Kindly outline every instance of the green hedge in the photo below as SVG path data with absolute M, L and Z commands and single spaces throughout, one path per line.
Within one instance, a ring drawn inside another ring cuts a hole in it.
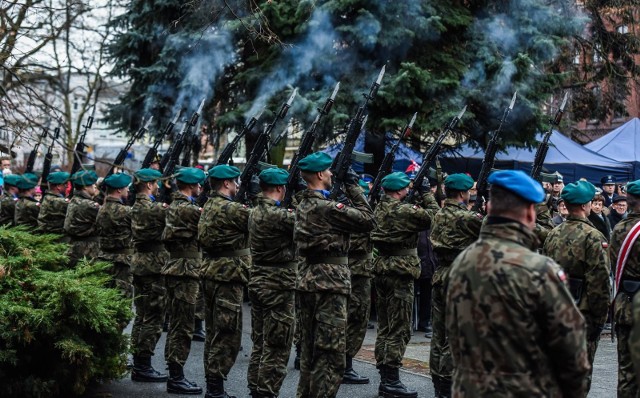
M 81 262 L 76 269 L 67 269 L 66 244 L 55 243 L 56 235 L 33 235 L 22 229 L 0 229 L 0 397 L 47 397 L 81 395 L 90 383 L 120 378 L 126 371 L 127 338 L 121 331 L 131 318 L 130 302 L 122 297 L 118 290 L 105 287 L 110 277 L 107 272 L 109 264 L 101 262 L 91 263 Z

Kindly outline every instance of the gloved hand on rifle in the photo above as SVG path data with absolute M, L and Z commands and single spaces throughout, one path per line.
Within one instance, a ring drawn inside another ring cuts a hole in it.
M 350 167 L 347 173 L 345 180 L 345 184 L 348 185 L 358 185 L 359 179 L 359 177 L 357 173 Z
M 428 178 L 424 178 L 420 186 L 416 187 L 418 191 L 421 195 L 424 195 L 425 193 L 429 193 L 431 188 L 430 183 Z

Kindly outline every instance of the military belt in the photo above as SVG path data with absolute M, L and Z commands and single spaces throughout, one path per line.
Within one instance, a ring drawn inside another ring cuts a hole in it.
M 382 256 L 386 256 L 388 257 L 395 256 L 417 256 L 417 248 L 413 248 L 415 249 L 401 249 L 397 250 L 381 251 L 378 253 Z
M 102 249 L 102 251 L 106 254 L 118 254 L 129 255 L 134 253 L 133 249 L 128 248 L 124 248 L 122 249 L 118 249 L 112 250 Z
M 348 265 L 349 261 L 348 257 L 344 256 L 340 257 L 330 256 L 313 256 L 304 258 L 307 264 L 329 264 L 344 265 Z
M 198 251 L 172 251 L 174 252 L 170 252 L 170 259 L 182 259 L 180 258 L 189 259 L 201 259 L 202 257 L 202 253 Z
M 244 248 L 246 249 L 230 250 L 213 252 L 205 251 L 204 254 L 205 258 L 213 259 L 227 257 L 239 257 L 251 255 L 251 250 L 248 248 Z
M 350 254 L 349 253 L 348 258 L 350 262 L 354 261 L 367 260 L 373 259 L 373 253 L 369 252 L 370 253 Z
M 156 242 L 143 242 L 141 243 L 137 243 L 135 246 L 135 250 L 140 253 L 150 253 L 159 251 L 163 251 L 165 248 L 164 244 Z
M 297 262 L 295 261 L 291 261 L 287 262 L 261 262 L 253 263 L 253 266 L 264 267 L 285 268 L 291 268 L 295 266 Z

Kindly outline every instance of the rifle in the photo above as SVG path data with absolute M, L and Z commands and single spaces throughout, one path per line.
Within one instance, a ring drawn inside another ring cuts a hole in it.
M 340 82 L 338 82 L 335 87 L 331 95 L 326 101 L 322 108 L 317 108 L 318 113 L 310 128 L 303 134 L 300 145 L 297 151 L 294 155 L 289 168 L 289 175 L 287 181 L 285 196 L 283 202 L 285 207 L 289 207 L 291 202 L 300 177 L 300 170 L 298 166 L 299 161 L 308 155 L 312 152 L 312 147 L 316 137 L 315 133 L 321 118 L 329 113 L 334 103 L 340 87 Z
M 84 150 L 86 146 L 84 142 L 88 131 L 92 126 L 96 109 L 96 107 L 94 104 L 92 112 L 84 126 L 84 130 L 77 141 L 76 146 L 74 152 L 74 160 L 71 171 L 71 175 L 75 174 L 82 166 L 82 159 L 84 155 Z
M 335 166 L 332 171 L 334 176 L 333 185 L 330 194 L 330 200 L 336 200 L 340 193 L 341 188 L 346 179 L 348 173 L 352 163 L 352 156 L 357 138 L 359 135 L 364 124 L 364 117 L 369 102 L 373 100 L 379 88 L 386 69 L 386 64 L 382 68 L 376 80 L 371 86 L 368 94 L 363 94 L 365 101 L 358 109 L 355 116 L 349 124 L 346 135 L 344 146 L 342 150 L 335 159 Z
M 369 196 L 369 203 L 374 208 L 379 199 L 381 188 L 381 180 L 392 171 L 394 160 L 395 162 L 395 154 L 403 138 L 407 137 L 409 135 L 417 117 L 417 111 L 408 124 L 403 129 L 401 135 L 388 153 L 386 153 L 373 183 Z
M 418 190 L 417 188 L 421 186 L 424 179 L 428 177 L 430 163 L 435 160 L 442 144 L 449 132 L 454 130 L 466 111 L 466 105 L 458 115 L 457 115 L 446 125 L 444 130 L 430 147 L 423 157 L 422 165 L 418 171 L 414 180 L 413 188 L 405 198 L 404 201 L 409 203 L 413 202 Z
M 240 178 L 242 182 L 234 199 L 237 202 L 244 202 L 253 176 L 259 171 L 258 168 L 260 162 L 267 151 L 271 133 L 278 121 L 284 119 L 297 93 L 297 87 L 292 93 L 288 100 L 283 105 L 273 121 L 259 136 L 248 159 Z
M 109 177 L 110 175 L 114 174 L 115 169 L 122 166 L 130 149 L 136 140 L 140 139 L 148 130 L 148 128 L 151 123 L 153 116 L 151 116 L 143 126 L 134 134 L 130 138 L 124 147 L 120 150 L 108 172 L 105 177 Z
M 29 155 L 27 163 L 25 170 L 25 173 L 33 173 L 34 168 L 38 150 L 41 143 L 47 136 L 48 134 L 48 127 L 44 127 L 43 132 L 40 138 L 36 143 Z
M 499 138 L 503 124 L 514 107 L 517 96 L 517 90 L 513 95 L 513 96 L 509 106 L 504 111 L 503 116 L 496 131 L 494 131 L 488 144 L 486 149 L 485 154 L 477 182 L 476 191 L 477 189 L 476 200 L 471 210 L 477 213 L 481 211 L 488 188 L 488 184 L 487 180 L 489 175 L 495 164 L 495 158 L 498 148 Z
M 535 180 L 540 181 L 540 175 L 549 147 L 549 142 L 554 126 L 559 126 L 568 100 L 568 92 L 566 92 L 560 107 L 559 107 L 554 118 L 549 120 L 551 125 L 549 129 L 543 137 L 543 139 L 537 149 L 532 168 L 531 177 Z
M 50 173 L 51 165 L 53 156 L 52 151 L 53 147 L 55 143 L 59 138 L 60 130 L 60 124 L 54 129 L 54 136 L 51 145 L 49 146 L 43 162 L 43 169 L 41 177 L 42 181 L 45 182 L 47 181 L 47 178 Z M 43 195 L 46 189 L 44 188 L 47 184 L 43 184 L 42 187 Z
M 172 121 L 170 121 L 161 134 L 157 136 L 152 147 L 148 150 L 142 163 L 141 168 L 148 168 L 156 157 L 158 152 L 158 149 L 165 137 L 171 133 L 174 127 L 178 120 L 180 113 L 178 113 Z
M 195 111 L 190 120 L 186 121 L 181 131 L 175 141 L 167 162 L 166 166 L 163 171 L 163 178 L 168 178 L 173 174 L 175 167 L 179 162 L 180 156 L 184 148 L 186 138 L 188 138 L 190 131 L 197 123 L 205 103 L 205 99 L 203 99 L 198 109 Z
M 249 132 L 253 129 L 257 122 L 261 117 L 264 111 L 264 107 L 259 113 L 251 118 L 243 128 L 240 133 L 235 136 L 231 143 L 228 143 L 220 154 L 217 160 L 216 165 L 227 164 L 232 160 L 232 156 L 236 149 L 241 139 Z

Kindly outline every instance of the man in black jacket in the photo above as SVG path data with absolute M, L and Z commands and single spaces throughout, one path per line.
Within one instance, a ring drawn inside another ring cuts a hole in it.
M 604 198 L 601 194 L 596 194 L 592 201 L 591 212 L 588 218 L 592 223 L 605 237 L 609 241 L 612 228 L 608 218 L 603 212 L 604 204 Z

